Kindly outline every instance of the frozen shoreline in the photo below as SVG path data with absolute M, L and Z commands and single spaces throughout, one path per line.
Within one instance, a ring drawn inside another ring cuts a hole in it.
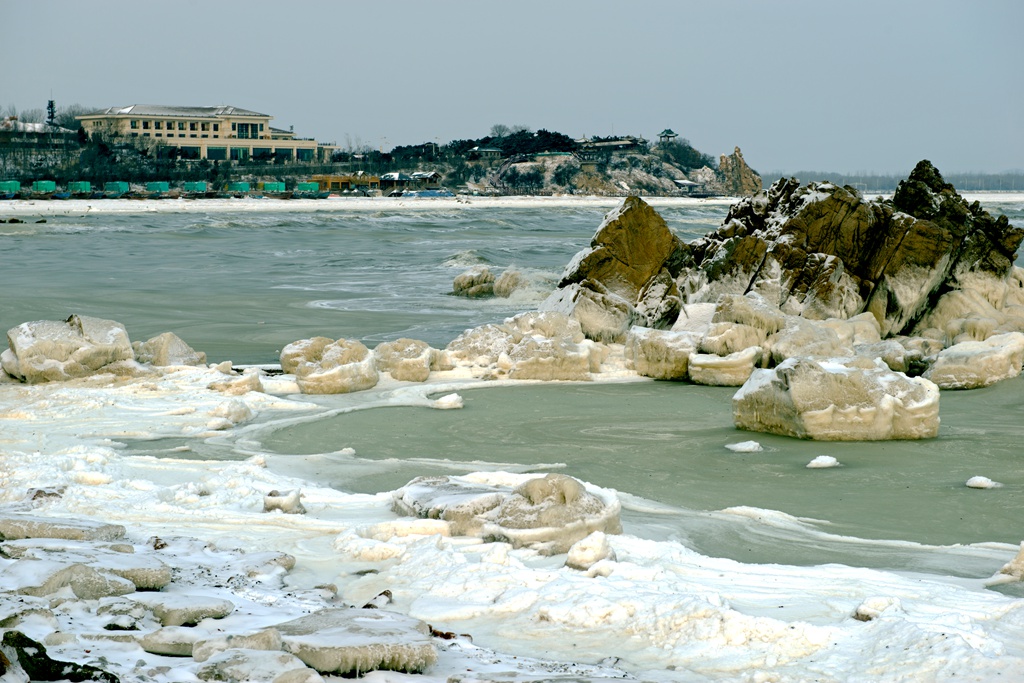
M 419 618 L 440 630 L 472 634 L 474 642 L 436 640 L 440 660 L 422 676 L 383 674 L 372 680 L 439 683 L 470 668 L 481 674 L 517 671 L 508 681 L 525 680 L 563 668 L 592 680 L 630 673 L 645 681 L 733 680 L 759 672 L 773 672 L 785 680 L 868 678 L 890 682 L 921 674 L 942 681 L 968 673 L 1011 676 L 1024 670 L 1024 601 L 985 590 L 984 579 L 890 572 L 836 565 L 810 567 L 747 564 L 702 555 L 673 540 L 649 540 L 635 527 L 607 538 L 616 555 L 585 572 L 562 566 L 564 558 L 443 533 L 436 521 L 397 516 L 391 509 L 389 492 L 353 495 L 317 483 L 325 467 L 343 480 L 345 470 L 377 466 L 347 449 L 307 457 L 262 454 L 254 437 L 269 420 L 306 420 L 353 403 L 430 406 L 429 395 L 462 388 L 508 384 L 470 380 L 456 372 L 421 385 L 385 380 L 374 390 L 320 402 L 294 395 L 290 377 L 265 378 L 266 391 L 230 397 L 208 387 L 223 374 L 212 368 L 169 368 L 165 375 L 125 381 L 108 375 L 44 385 L 0 384 L 0 416 L 10 423 L 3 454 L 3 513 L 20 511 L 55 519 L 82 518 L 124 524 L 137 553 L 149 554 L 147 537 L 167 538 L 166 562 L 194 566 L 196 545 L 174 537 L 195 537 L 207 543 L 213 578 L 169 586 L 165 593 L 229 600 L 237 613 L 194 627 L 201 637 L 256 631 L 316 609 L 364 604 L 386 589 L 394 600 L 384 608 Z M 131 637 L 119 643 L 104 641 L 101 603 L 71 601 L 54 611 L 59 638 L 52 638 L 51 657 L 93 662 L 100 651 L 125 681 L 170 664 L 179 676 L 200 666 L 191 660 L 144 653 Z M 247 460 L 195 460 L 186 447 L 178 460 L 131 455 L 122 439 L 210 439 L 226 444 Z M 251 553 L 279 551 L 296 557 L 295 570 L 230 585 L 215 585 L 220 566 L 246 565 L 232 548 Z M 1005 543 L 938 548 L 889 540 L 907 551 L 959 555 L 997 571 L 1017 550 Z M 769 510 L 738 508 L 716 512 L 751 524 L 785 528 L 814 542 L 815 534 L 803 521 Z M 270 491 L 301 489 L 306 515 L 263 511 L 264 498 Z M 53 623 L 33 616 L 15 627 L 40 640 L 55 630 Z M 41 486 L 61 493 L 35 502 L 26 495 Z M 532 466 L 520 472 L 540 475 L 551 466 Z M 0 559 L 0 578 L 12 561 Z M 186 680 L 168 674 L 148 680 Z M 480 471 L 497 471 L 496 466 L 480 463 Z M 599 665 L 610 655 L 621 663 Z M 337 595 L 317 587 L 336 585 Z M 549 660 L 527 662 L 526 654 Z
M 569 196 L 535 197 L 531 196 L 497 197 L 481 197 L 460 195 L 454 198 L 353 198 L 331 197 L 321 200 L 299 199 L 282 200 L 263 198 L 219 199 L 180 199 L 139 200 L 123 199 L 80 200 L 14 200 L 0 203 L 0 218 L 8 216 L 46 216 L 100 214 L 265 212 L 337 212 L 451 210 L 490 208 L 557 208 L 588 207 L 611 208 L 621 203 L 623 197 Z M 645 201 L 656 207 L 712 205 L 716 206 L 731 205 L 739 199 L 726 197 L 701 199 L 645 197 Z

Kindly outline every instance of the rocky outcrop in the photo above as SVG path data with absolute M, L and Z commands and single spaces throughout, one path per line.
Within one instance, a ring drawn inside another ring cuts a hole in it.
M 960 197 L 929 162 L 923 160 L 900 186 L 891 201 L 867 201 L 854 189 L 821 182 L 800 187 L 794 179 L 779 179 L 765 194 L 746 199 L 733 206 L 720 229 L 690 244 L 692 261 L 676 281 L 688 301 L 716 301 L 721 294 L 756 292 L 788 313 L 814 319 L 847 318 L 868 310 L 878 319 L 883 337 L 911 333 L 945 293 L 978 286 L 978 278 L 1003 281 L 1010 275 L 1016 250 L 1024 237 L 1024 230 L 1010 226 L 1005 217 L 996 218 Z
M 681 303 L 680 294 L 674 280 L 685 260 L 687 250 L 656 211 L 638 197 L 632 196 L 625 199 L 620 207 L 608 213 L 592 239 L 590 247 L 578 253 L 565 269 L 557 289 L 541 306 L 542 310 L 558 311 L 579 320 L 587 337 L 600 341 L 621 343 L 633 321 L 641 321 L 646 327 L 669 328 L 678 316 Z
M 86 376 L 119 362 L 135 360 L 132 346 L 124 326 L 114 321 L 72 314 L 66 321 L 41 321 L 27 322 L 9 330 L 7 334 L 9 349 L 0 354 L 0 365 L 10 375 L 30 384 L 51 381 L 62 381 Z
M 732 155 L 720 155 L 719 166 L 722 177 L 720 181 L 722 192 L 730 196 L 747 197 L 760 193 L 762 189 L 762 178 L 746 164 L 739 147 L 735 147 Z

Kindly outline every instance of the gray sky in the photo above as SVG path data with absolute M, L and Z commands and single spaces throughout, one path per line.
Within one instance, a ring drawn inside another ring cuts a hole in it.
M 860 2 L 761 0 L 521 0 L 501 3 L 478 0 L 235 2 L 196 0 L 92 0 L 88 2 L 0 0 L 0 107 L 45 108 L 47 99 L 99 108 L 131 104 L 232 105 L 274 115 L 274 125 L 322 140 L 382 147 L 485 136 L 496 122 L 562 132 L 571 136 L 632 134 L 651 138 L 669 126 L 700 150 L 717 156 L 739 146 L 754 169 L 905 172 L 927 157 L 943 172 L 1024 170 L 1024 2 L 1017 0 L 867 0 Z

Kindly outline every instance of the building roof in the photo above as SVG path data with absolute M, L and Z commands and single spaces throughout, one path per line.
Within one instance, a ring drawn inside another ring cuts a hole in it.
M 659 137 L 676 137 L 679 135 L 672 130 L 672 129 L 668 128 L 659 133 Z
M 7 118 L 0 121 L 0 132 L 29 133 L 37 134 L 56 133 L 67 133 L 74 132 L 58 126 L 44 123 L 28 123 L 19 121 L 14 118 Z
M 269 117 L 269 115 L 236 107 L 224 105 L 205 107 L 134 104 L 123 107 L 112 107 L 92 112 L 86 116 L 115 116 L 124 115 L 147 116 L 171 116 L 197 118 L 217 118 L 227 116 L 238 116 Z

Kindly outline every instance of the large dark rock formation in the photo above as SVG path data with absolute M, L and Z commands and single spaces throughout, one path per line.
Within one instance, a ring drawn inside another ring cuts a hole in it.
M 1004 215 L 995 219 L 976 203 L 968 204 L 928 161 L 922 161 L 899 187 L 891 201 L 866 201 L 854 188 L 819 182 L 801 186 L 793 179 L 780 179 L 764 194 L 742 200 L 732 207 L 722 227 L 689 245 L 691 264 L 676 280 L 689 301 L 716 301 L 721 294 L 758 293 L 787 312 L 814 319 L 845 318 L 867 310 L 879 320 L 883 336 L 910 332 L 943 293 L 960 288 L 964 279 L 983 274 L 1003 279 L 1009 274 L 1024 231 L 1010 225 Z

